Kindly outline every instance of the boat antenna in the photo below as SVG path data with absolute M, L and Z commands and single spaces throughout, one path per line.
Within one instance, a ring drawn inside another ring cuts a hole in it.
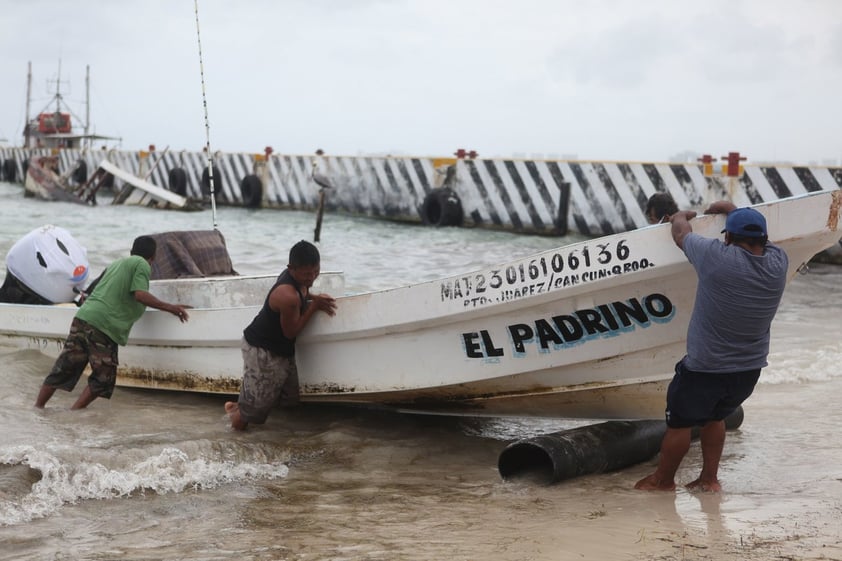
M 86 90 L 85 101 L 85 116 L 84 139 L 83 149 L 89 151 L 92 143 L 90 136 L 90 65 L 86 65 L 86 71 L 85 86 Z
M 209 124 L 204 75 L 201 43 L 199 21 L 198 4 L 198 0 L 194 0 L 198 46 L 199 62 L 202 92 L 202 98 L 204 110 L 204 115 L 206 138 L 206 147 L 208 166 L 208 173 L 213 224 L 213 228 L 218 230 L 217 223 L 214 182 L 214 173 L 213 158 L 210 141 Z
M 31 61 L 28 62 L 27 79 L 26 108 L 25 110 L 26 114 L 24 128 L 24 148 L 30 148 L 31 128 L 30 112 L 31 98 L 31 84 L 32 80 Z

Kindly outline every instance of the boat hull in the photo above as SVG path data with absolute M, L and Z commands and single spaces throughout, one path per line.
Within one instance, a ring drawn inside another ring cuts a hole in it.
M 528 415 L 589 418 L 662 418 L 666 385 L 684 351 L 687 327 L 694 303 L 696 273 L 671 238 L 669 225 L 657 225 L 563 247 L 469 274 L 378 292 L 339 297 L 336 317 L 317 314 L 297 340 L 297 360 L 303 401 L 391 406 L 403 410 L 480 415 Z M 163 299 L 194 305 L 189 323 L 182 324 L 165 312 L 149 309 L 133 329 L 127 347 L 121 347 L 118 385 L 231 394 L 239 391 L 242 367 L 240 340 L 243 327 L 253 319 L 273 279 L 254 281 L 257 287 L 249 290 L 246 281 L 183 280 L 158 282 L 151 290 Z M 783 247 L 790 257 L 789 279 L 815 254 L 840 241 L 839 218 L 841 191 L 810 194 L 756 206 L 766 217 L 771 239 Z M 35 348 L 49 355 L 57 355 L 75 311 L 75 307 L 0 305 L 0 344 Z M 724 216 L 700 216 L 692 221 L 694 231 L 708 237 L 720 237 Z M 324 291 L 339 295 L 343 291 L 324 287 Z
M 663 416 L 665 388 L 685 350 L 686 333 L 695 298 L 696 272 L 673 242 L 669 225 L 659 225 L 580 243 L 466 275 L 392 290 L 340 299 L 338 314 L 332 318 L 317 316 L 297 344 L 299 374 L 304 395 L 313 400 L 388 404 L 409 409 L 467 411 L 475 414 L 610 418 L 659 418 Z M 814 255 L 839 241 L 840 191 L 792 198 L 755 207 L 767 217 L 771 239 L 785 248 L 790 258 L 789 280 Z M 693 230 L 707 237 L 721 237 L 724 215 L 694 218 Z
M 190 306 L 190 320 L 182 324 L 172 314 L 149 308 L 133 327 L 127 345 L 119 347 L 118 385 L 123 386 L 217 393 L 238 393 L 241 378 L 242 360 L 239 349 L 243 329 L 257 314 L 278 275 L 244 275 L 156 280 L 150 282 L 150 292 L 161 300 Z M 73 304 L 34 305 L 0 303 L 0 346 L 37 350 L 51 357 L 58 357 L 78 307 Z M 344 275 L 338 272 L 323 272 L 317 280 L 313 290 L 342 295 L 344 291 Z

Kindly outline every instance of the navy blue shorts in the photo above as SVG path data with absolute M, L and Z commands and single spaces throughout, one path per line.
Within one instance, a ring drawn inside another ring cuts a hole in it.
M 670 428 L 685 428 L 704 425 L 707 421 L 723 420 L 735 411 L 752 393 L 760 375 L 760 369 L 730 373 L 712 373 L 691 371 L 685 368 L 682 360 L 675 366 L 675 374 L 668 388 L 667 397 L 666 422 Z

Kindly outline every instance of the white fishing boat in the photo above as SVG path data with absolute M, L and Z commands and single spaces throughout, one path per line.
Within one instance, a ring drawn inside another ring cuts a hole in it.
M 166 312 L 149 309 L 133 327 L 128 345 L 119 349 L 118 385 L 125 386 L 219 393 L 237 393 L 243 364 L 238 345 L 243 329 L 255 316 L 278 275 L 233 275 L 151 280 L 150 291 L 163 300 L 193 306 L 189 321 L 183 324 Z M 51 357 L 58 357 L 77 309 L 73 302 L 49 305 L 0 303 L 0 346 L 33 349 Z M 344 291 L 344 276 L 338 272 L 324 272 L 317 281 L 315 290 L 339 294 Z
M 669 225 L 658 225 L 566 246 L 479 271 L 420 284 L 338 298 L 338 312 L 333 318 L 318 313 L 297 340 L 297 358 L 303 401 L 391 406 L 399 409 L 486 415 L 527 415 L 592 418 L 662 418 L 665 391 L 675 363 L 684 352 L 687 325 L 693 308 L 696 278 L 692 268 L 672 240 Z M 192 305 L 190 321 L 183 325 L 164 312 L 149 309 L 132 330 L 128 345 L 120 349 L 119 385 L 232 394 L 238 392 L 242 367 L 239 345 L 242 329 L 253 319 L 271 283 L 272 277 L 182 279 L 153 282 L 151 291 L 163 299 Z M 809 194 L 755 206 L 766 218 L 771 240 L 785 248 L 790 258 L 790 279 L 813 255 L 838 242 L 842 191 Z M 71 306 L 25 306 L 0 304 L 0 344 L 35 348 L 55 357 L 76 309 Z M 708 237 L 720 237 L 725 217 L 713 215 L 694 218 L 693 230 Z M 333 275 L 323 273 L 315 290 L 341 295 Z
M 254 318 L 278 274 L 240 275 L 234 270 L 222 234 L 217 230 L 202 231 L 180 231 L 152 234 L 158 244 L 149 291 L 164 301 L 192 306 L 190 321 L 182 324 L 170 314 L 149 308 L 133 328 L 128 345 L 120 349 L 120 385 L 212 392 L 238 392 L 241 363 L 238 347 L 243 328 Z M 6 259 L 7 276 L 0 290 L 0 346 L 34 349 L 52 357 L 58 356 L 78 307 L 73 301 L 77 291 L 89 285 L 92 280 L 85 249 L 63 228 L 47 225 L 30 232 L 13 246 Z M 316 280 L 315 290 L 336 294 L 344 294 L 344 274 L 327 270 Z
M 383 403 L 409 408 L 478 414 L 608 418 L 662 418 L 666 387 L 676 362 L 684 353 L 687 327 L 694 303 L 696 276 L 682 251 L 673 243 L 669 225 L 658 225 L 579 243 L 472 273 L 408 287 L 340 299 L 336 317 L 317 317 L 297 342 L 299 373 L 305 398 L 313 401 Z M 839 242 L 842 190 L 794 197 L 754 207 L 765 215 L 771 240 L 785 248 L 790 258 L 789 279 L 815 254 Z M 707 237 L 721 237 L 724 215 L 697 216 L 692 222 L 693 230 Z

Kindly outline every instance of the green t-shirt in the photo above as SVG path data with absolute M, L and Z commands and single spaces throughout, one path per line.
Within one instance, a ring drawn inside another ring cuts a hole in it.
M 126 345 L 129 333 L 133 325 L 144 313 L 146 306 L 136 301 L 133 292 L 139 290 L 148 291 L 151 268 L 147 260 L 139 256 L 132 256 L 118 260 L 110 265 L 97 285 L 75 316 L 103 332 L 120 345 Z

